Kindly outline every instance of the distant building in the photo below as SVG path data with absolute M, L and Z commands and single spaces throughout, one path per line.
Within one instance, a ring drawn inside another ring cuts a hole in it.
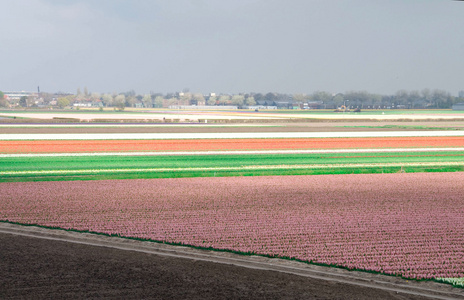
M 38 97 L 38 96 L 37 92 L 16 91 L 5 91 L 4 94 L 6 99 L 11 100 L 20 100 L 20 98 L 24 96 L 28 97 L 32 96 L 34 97 Z
M 298 106 L 299 109 L 306 109 L 304 110 L 311 109 L 320 109 L 324 108 L 324 105 L 323 101 L 307 101 L 309 102 L 304 102 L 296 104 L 296 106 L 294 102 L 294 107 L 297 106 Z
M 460 103 L 455 104 L 452 106 L 452 110 L 457 111 L 464 111 L 464 102 L 462 102 Z
M 172 109 L 190 109 L 199 110 L 203 109 L 226 110 L 236 110 L 239 108 L 236 106 L 210 106 L 204 105 L 206 106 L 200 105 L 171 105 L 167 108 Z
M 72 104 L 73 107 L 103 107 L 103 104 L 101 100 L 94 101 L 88 100 L 80 100 L 82 101 L 77 101 Z
M 259 105 L 255 105 L 253 106 L 247 106 L 246 108 L 250 110 L 254 110 L 267 109 L 265 110 L 277 109 L 277 106 L 269 106 Z
M 74 104 L 73 102 L 73 107 L 92 107 L 92 103 L 90 102 L 75 102 Z

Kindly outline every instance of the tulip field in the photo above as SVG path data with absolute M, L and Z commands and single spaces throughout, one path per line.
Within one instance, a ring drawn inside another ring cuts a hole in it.
M 127 140 L 116 134 L 107 137 L 113 139 L 100 139 L 106 135 L 98 134 L 88 140 L 82 139 L 86 134 L 72 135 L 45 135 L 53 140 L 44 140 L 42 135 L 26 134 L 27 140 L 17 140 L 18 136 L 13 134 L 0 135 L 0 157 L 3 162 L 0 166 L 0 182 L 11 181 L 76 180 L 147 178 L 241 176 L 345 174 L 408 172 L 449 172 L 464 171 L 464 131 L 425 131 L 423 132 L 408 132 L 302 133 L 290 132 L 295 136 L 301 135 L 314 136 L 328 135 L 337 137 L 289 138 L 273 138 L 273 136 L 284 136 L 291 133 L 252 133 L 269 137 L 267 138 L 254 138 L 248 133 L 232 133 L 221 138 L 212 138 L 210 134 L 189 134 L 187 139 L 179 138 L 178 134 L 149 135 L 161 137 L 158 139 L 150 139 L 143 135 L 138 139 Z M 351 136 L 363 135 L 365 137 L 341 137 L 346 135 Z
M 202 248 L 299 260 L 310 263 L 385 274 L 413 279 L 435 279 L 462 286 L 464 272 L 464 131 L 437 131 L 370 133 L 291 133 L 256 133 L 251 131 L 243 134 L 229 133 L 222 136 L 193 133 L 186 135 L 167 134 L 125 135 L 79 135 L 0 134 L 0 221 L 106 234 Z
M 124 152 L 147 151 L 222 151 L 253 150 L 290 150 L 313 149 L 348 149 L 371 148 L 407 148 L 430 147 L 464 147 L 464 138 L 460 136 L 452 136 L 450 137 L 376 137 L 354 138 L 296 138 L 274 139 L 270 138 L 260 139 L 177 139 L 155 140 L 151 139 L 143 140 L 109 140 L 105 139 L 93 140 L 0 140 L 0 153 L 76 153 L 99 152 Z

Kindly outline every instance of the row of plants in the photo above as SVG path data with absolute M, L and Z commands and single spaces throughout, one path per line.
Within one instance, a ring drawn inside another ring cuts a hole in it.
M 132 169 L 178 169 L 182 171 L 193 168 L 223 168 L 281 166 L 285 166 L 290 169 L 294 166 L 299 166 L 324 165 L 331 169 L 331 165 L 358 164 L 420 163 L 425 162 L 463 162 L 464 151 L 412 151 L 410 152 L 381 152 L 349 153 L 319 153 L 311 154 L 305 153 L 297 154 L 244 154 L 238 155 L 234 154 L 220 155 L 166 155 L 158 156 L 154 155 L 136 156 L 82 156 L 78 154 L 71 156 L 3 157 L 0 167 L 0 178 L 5 176 L 10 172 L 55 171 L 61 171 L 88 170 L 96 170 L 127 169 L 128 173 Z
M 464 172 L 451 173 L 315 176 L 279 176 L 244 178 L 188 178 L 144 180 L 77 181 L 71 182 L 0 183 L 3 192 L 0 204 L 0 220 L 6 221 L 93 232 L 210 248 L 296 259 L 315 263 L 369 271 L 415 279 L 464 278 L 463 244 L 464 220 L 462 191 L 464 187 Z
M 151 151 L 211 151 L 220 150 L 224 151 L 243 150 L 280 150 L 319 149 L 399 148 L 440 147 L 464 147 L 464 137 L 454 136 L 444 137 L 439 137 L 381 137 L 359 138 L 282 138 L 242 139 L 185 139 L 153 140 L 22 140 L 0 141 L 0 153 L 57 153 L 102 152 L 128 152 Z

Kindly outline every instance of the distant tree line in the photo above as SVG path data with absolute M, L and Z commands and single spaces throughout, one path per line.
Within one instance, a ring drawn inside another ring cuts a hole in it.
M 364 91 L 352 91 L 344 93 L 333 94 L 323 91 L 317 91 L 311 94 L 306 95 L 300 94 L 291 95 L 270 93 L 264 95 L 258 94 L 254 95 L 255 100 L 259 103 L 263 101 L 276 103 L 281 102 L 287 102 L 294 104 L 309 102 L 318 103 L 320 108 L 332 109 L 345 105 L 350 108 L 371 109 L 381 109 L 385 108 L 398 109 L 414 109 L 437 108 L 443 109 L 452 107 L 454 103 L 464 102 L 464 91 L 460 91 L 458 97 L 453 96 L 448 92 L 441 90 L 433 90 L 425 89 L 421 91 L 410 91 L 402 90 L 393 95 L 386 95 L 374 94 Z
M 3 92 L 1 90 L 0 92 L 0 107 L 5 107 L 9 104 L 5 98 L 5 96 Z
M 191 105 L 204 106 L 235 106 L 239 108 L 253 107 L 257 106 L 261 107 L 294 108 L 334 109 L 344 106 L 349 108 L 370 109 L 444 109 L 451 108 L 454 103 L 464 102 L 464 90 L 459 92 L 457 97 L 445 91 L 424 89 L 420 91 L 411 91 L 401 90 L 392 95 L 373 94 L 366 91 L 352 91 L 334 94 L 324 91 L 316 91 L 310 94 L 258 93 L 214 94 L 204 95 L 200 93 L 191 93 L 187 88 L 180 92 L 163 94 L 152 92 L 148 94 L 138 94 L 133 90 L 121 93 L 99 93 L 91 92 L 85 87 L 82 92 L 80 87 L 75 94 L 58 93 L 52 94 L 43 92 L 37 97 L 23 97 L 18 101 L 9 101 L 3 98 L 3 94 L 0 90 L 0 106 L 7 107 L 55 106 L 60 108 L 73 107 L 110 107 L 116 110 L 123 110 L 127 107 L 152 108 L 159 108 L 173 106 L 187 106 Z

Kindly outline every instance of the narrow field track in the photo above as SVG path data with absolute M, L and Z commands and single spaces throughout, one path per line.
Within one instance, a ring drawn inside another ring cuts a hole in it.
M 340 138 L 310 138 L 262 139 L 194 139 L 170 140 L 24 140 L 20 141 L 14 140 L 0 140 L 0 153 L 67 153 L 108 152 L 129 152 L 152 151 L 220 151 L 243 150 L 280 150 L 313 149 L 341 149 L 384 148 L 412 148 L 435 147 L 464 147 L 464 137 L 437 137 L 390 137 Z

